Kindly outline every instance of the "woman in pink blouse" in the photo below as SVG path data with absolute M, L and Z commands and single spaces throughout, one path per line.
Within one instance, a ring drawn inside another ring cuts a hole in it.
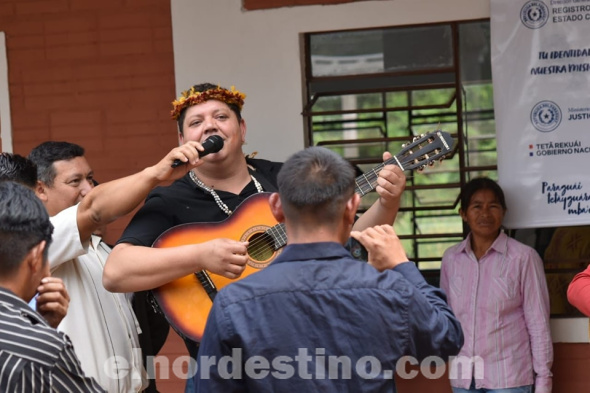
M 476 178 L 467 183 L 461 190 L 460 215 L 471 231 L 464 241 L 447 249 L 443 256 L 441 271 L 441 287 L 447 294 L 449 304 L 462 325 L 465 341 L 460 353 L 451 363 L 450 378 L 454 393 L 477 392 L 511 393 L 532 392 L 533 386 L 535 393 L 550 393 L 552 388 L 552 375 L 550 371 L 553 359 L 553 350 L 549 324 L 549 298 L 542 260 L 534 249 L 507 236 L 502 230 L 502 222 L 507 209 L 503 191 L 497 183 L 488 178 Z

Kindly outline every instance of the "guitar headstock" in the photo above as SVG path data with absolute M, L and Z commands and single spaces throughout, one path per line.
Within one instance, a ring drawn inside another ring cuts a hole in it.
M 402 150 L 394 157 L 387 161 L 387 163 L 392 163 L 397 165 L 404 170 L 411 170 L 415 169 L 422 170 L 428 165 L 433 165 L 435 161 L 443 159 L 452 152 L 455 141 L 449 133 L 441 130 L 437 130 L 416 137 L 409 143 L 402 145 Z

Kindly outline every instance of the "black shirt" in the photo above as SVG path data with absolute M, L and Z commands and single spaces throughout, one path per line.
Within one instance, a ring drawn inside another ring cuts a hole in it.
M 165 231 L 177 225 L 188 223 L 196 223 L 219 222 L 228 218 L 227 214 L 221 210 L 211 194 L 198 187 L 188 174 L 166 187 L 156 187 L 148 196 L 143 207 L 137 212 L 117 242 L 151 247 L 156 239 Z M 254 169 L 251 173 L 260 183 L 265 191 L 276 191 L 276 177 L 283 164 L 259 159 L 247 159 L 249 166 Z M 248 197 L 258 192 L 252 180 L 238 195 L 223 191 L 216 191 L 223 202 L 233 211 Z

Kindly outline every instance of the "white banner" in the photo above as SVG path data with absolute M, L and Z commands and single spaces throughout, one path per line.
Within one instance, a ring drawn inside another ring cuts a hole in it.
M 590 223 L 590 0 L 491 0 L 491 49 L 497 141 L 498 170 L 499 182 L 506 194 L 508 209 L 504 223 L 507 228 L 524 228 L 580 225 Z

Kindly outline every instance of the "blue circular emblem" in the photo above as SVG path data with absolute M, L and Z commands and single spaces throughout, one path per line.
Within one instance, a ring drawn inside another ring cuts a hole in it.
M 550 132 L 556 129 L 559 125 L 562 119 L 562 115 L 561 110 L 558 105 L 551 101 L 541 101 L 534 106 L 530 115 L 532 124 L 538 131 L 545 132 Z
M 549 10 L 547 6 L 543 1 L 537 0 L 530 0 L 525 3 L 520 12 L 521 21 L 526 27 L 532 29 L 536 29 L 540 28 L 545 25 L 548 19 L 549 15 Z

